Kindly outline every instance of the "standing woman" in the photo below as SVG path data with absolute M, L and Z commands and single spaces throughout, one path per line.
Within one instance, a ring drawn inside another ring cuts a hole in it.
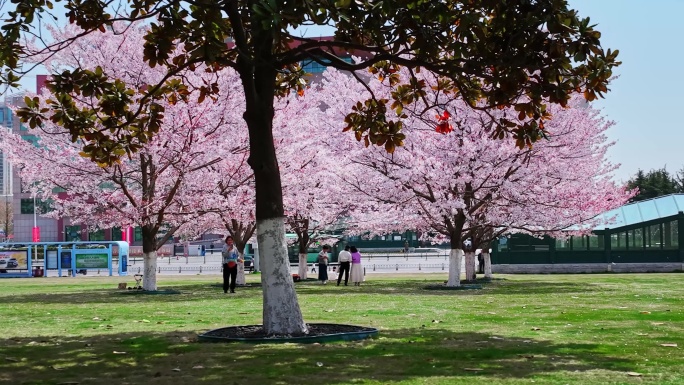
M 235 293 L 236 280 L 238 267 L 238 262 L 243 262 L 240 258 L 232 237 L 230 235 L 226 237 L 222 252 L 223 278 L 223 289 L 226 294 L 230 289 L 230 293 Z
M 361 263 L 361 255 L 358 250 L 355 246 L 350 246 L 351 258 L 351 280 L 355 286 L 359 286 L 363 280 L 363 269 Z
M 330 248 L 328 245 L 324 245 L 321 251 L 318 256 L 318 268 L 319 266 L 318 279 L 323 282 L 321 283 L 326 284 L 328 279 L 328 275 L 327 268 L 329 259 L 328 252 Z

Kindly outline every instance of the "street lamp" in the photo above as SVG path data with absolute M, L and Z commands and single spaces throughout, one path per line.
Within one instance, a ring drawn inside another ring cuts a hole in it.
M 33 213 L 34 225 L 32 231 L 32 242 L 40 242 L 40 229 L 37 225 L 37 215 L 36 198 L 34 194 L 33 199 Z

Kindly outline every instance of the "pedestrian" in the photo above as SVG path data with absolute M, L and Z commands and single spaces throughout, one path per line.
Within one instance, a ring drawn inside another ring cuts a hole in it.
M 344 273 L 344 285 L 347 286 L 350 272 L 350 265 L 351 259 L 350 246 L 345 246 L 344 250 L 339 253 L 338 258 L 339 265 L 340 265 L 338 273 L 337 286 L 339 286 L 341 282 L 342 276 Z
M 328 282 L 327 266 L 329 261 L 328 252 L 330 248 L 328 245 L 324 245 L 318 255 L 318 278 L 324 285 Z
M 363 269 L 361 263 L 361 254 L 355 246 L 350 246 L 351 258 L 351 280 L 355 286 L 359 286 L 363 280 Z
M 403 250 L 406 255 L 409 251 L 409 243 L 407 239 L 404 243 L 404 248 Z
M 201 247 L 201 251 L 200 253 L 203 258 L 206 254 L 206 248 L 204 244 L 202 244 Z
M 478 273 L 483 274 L 484 274 L 484 257 L 481 251 L 477 256 L 478 262 Z
M 231 293 L 235 293 L 235 289 L 238 267 L 238 262 L 241 262 L 239 258 L 239 254 L 233 240 L 232 236 L 228 235 L 225 240 L 225 244 L 222 250 L 223 276 L 223 287 L 224 293 L 227 293 L 229 289 Z

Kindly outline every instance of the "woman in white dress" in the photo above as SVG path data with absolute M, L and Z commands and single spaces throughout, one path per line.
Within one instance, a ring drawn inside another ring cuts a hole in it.
M 361 255 L 358 250 L 355 246 L 350 246 L 351 258 L 351 280 L 355 286 L 359 286 L 363 280 L 363 269 L 361 263 Z

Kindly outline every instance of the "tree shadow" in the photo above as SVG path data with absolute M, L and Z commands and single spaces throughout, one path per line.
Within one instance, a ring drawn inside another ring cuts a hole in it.
M 596 291 L 617 290 L 583 283 L 539 281 L 519 281 L 495 280 L 490 282 L 478 281 L 476 285 L 481 285 L 482 289 L 464 290 L 444 290 L 426 289 L 426 287 L 442 284 L 442 280 L 427 280 L 423 281 L 411 280 L 376 281 L 370 280 L 358 287 L 352 286 L 338 286 L 331 282 L 326 286 L 314 281 L 296 283 L 296 290 L 299 295 L 337 295 L 342 293 L 402 295 L 449 296 L 508 295 L 534 296 L 546 294 L 579 294 Z M 153 295 L 134 291 L 110 289 L 87 289 L 65 293 L 35 293 L 10 296 L 11 301 L 17 303 L 65 304 L 120 303 L 124 304 L 153 302 L 179 302 L 191 300 L 201 297 L 210 299 L 224 295 L 220 286 L 215 283 L 164 285 L 160 290 L 180 291 L 178 293 Z M 260 296 L 262 285 L 253 283 L 247 286 L 237 288 L 236 298 Z
M 181 302 L 196 299 L 200 297 L 210 298 L 224 296 L 222 288 L 210 283 L 184 284 L 159 286 L 159 292 L 168 291 L 172 293 L 164 293 L 154 294 L 136 290 L 100 289 L 88 289 L 74 290 L 67 293 L 35 293 L 15 295 L 0 297 L 0 303 L 6 298 L 14 303 L 60 304 L 119 303 L 124 304 L 154 302 Z M 260 296 L 261 286 L 253 284 L 245 287 L 238 287 L 235 297 Z
M 635 370 L 635 362 L 603 353 L 596 344 L 562 343 L 496 336 L 485 333 L 458 333 L 442 329 L 415 328 L 380 332 L 380 337 L 370 340 L 310 345 L 288 344 L 253 345 L 241 343 L 197 343 L 196 334 L 181 332 L 160 334 L 130 333 L 84 337 L 11 338 L 0 341 L 0 383 L 58 383 L 72 381 L 80 384 L 117 383 L 168 384 L 174 382 L 181 384 L 237 383 L 242 384 L 285 383 L 334 384 L 364 381 L 390 382 L 402 379 L 457 378 L 463 380 L 481 381 L 485 378 L 504 380 L 570 372 L 577 378 L 578 373 L 599 370 L 622 373 Z
M 498 280 L 488 281 L 480 280 L 469 283 L 463 282 L 464 286 L 475 284 L 482 287 L 478 289 L 464 290 L 454 290 L 446 287 L 442 290 L 433 288 L 444 283 L 444 280 L 427 280 L 423 281 L 413 280 L 394 280 L 390 283 L 386 281 L 375 281 L 369 279 L 359 287 L 349 286 L 338 286 L 331 282 L 326 285 L 314 282 L 297 283 L 297 292 L 301 294 L 313 293 L 324 294 L 338 294 L 343 290 L 363 294 L 414 294 L 438 296 L 470 296 L 499 294 L 510 295 L 529 295 L 534 296 L 542 294 L 578 294 L 606 290 L 606 288 L 596 285 L 579 282 L 526 281 L 518 280 L 513 281 L 505 280 Z

